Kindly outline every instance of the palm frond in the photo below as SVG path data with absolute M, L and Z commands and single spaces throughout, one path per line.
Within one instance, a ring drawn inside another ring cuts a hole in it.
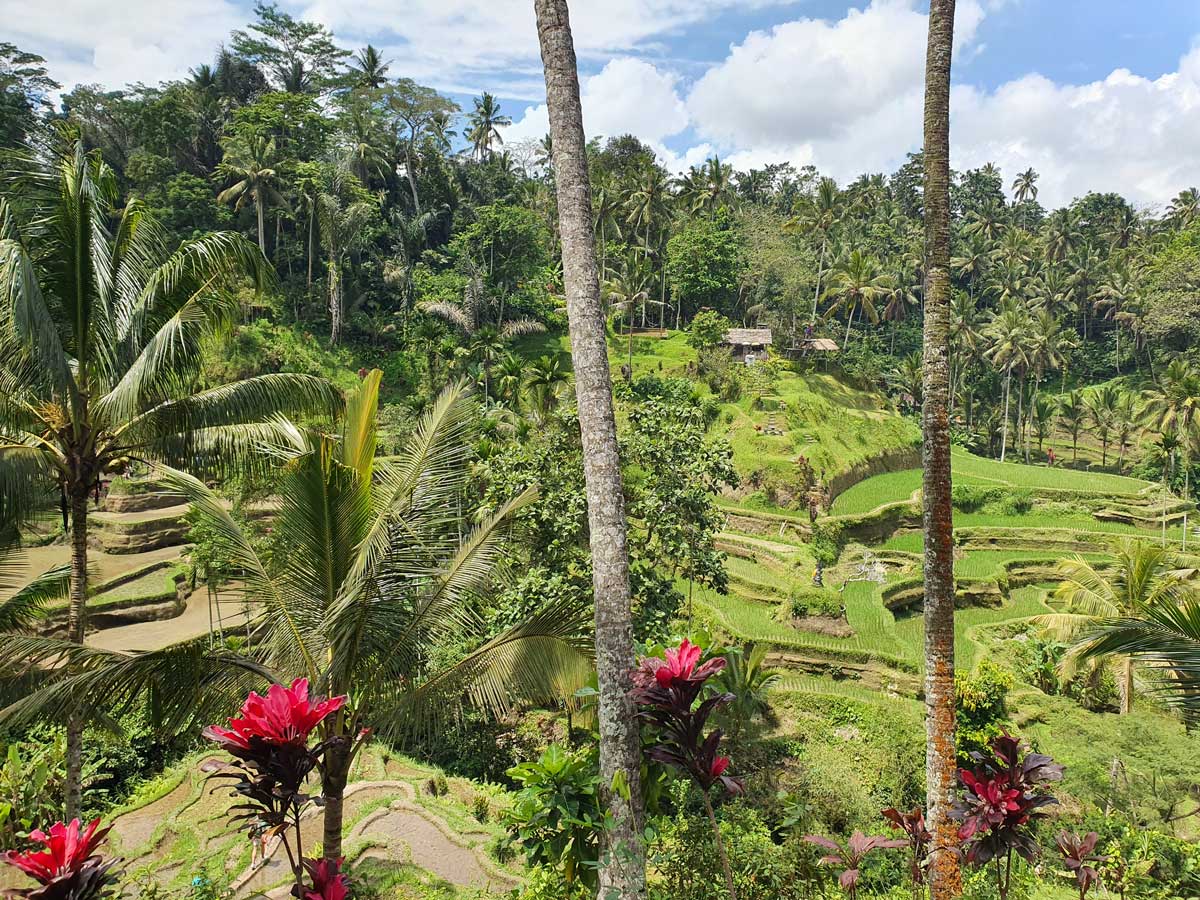
M 55 603 L 66 599 L 69 591 L 70 571 L 69 566 L 59 566 L 42 573 L 0 603 L 0 632 L 15 632 L 30 629 L 44 618 L 49 607 Z M 0 549 L 0 574 L 4 571 L 13 554 L 11 550 Z

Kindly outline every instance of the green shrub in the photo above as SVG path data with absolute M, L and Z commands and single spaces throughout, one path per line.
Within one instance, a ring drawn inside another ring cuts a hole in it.
M 992 739 L 999 735 L 1008 724 L 1007 696 L 1014 683 L 1012 674 L 985 657 L 971 674 L 957 673 L 955 681 L 956 695 L 958 752 L 961 759 L 968 760 L 971 752 L 986 750 Z
M 788 622 L 794 619 L 815 616 L 837 617 L 842 615 L 843 605 L 839 595 L 831 591 L 815 588 L 793 587 L 788 597 L 781 601 L 777 615 L 781 621 Z
M 816 560 L 827 566 L 835 565 L 841 553 L 845 540 L 843 523 L 834 521 L 819 521 L 813 525 L 812 531 L 811 546 Z
M 475 819 L 481 823 L 487 822 L 490 816 L 491 806 L 489 798 L 485 795 L 477 792 L 472 798 L 472 813 Z

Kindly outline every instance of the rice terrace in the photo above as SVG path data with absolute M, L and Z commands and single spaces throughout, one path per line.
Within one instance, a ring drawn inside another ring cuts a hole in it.
M 480 900 L 1096 900 L 1200 898 L 1200 161 L 1200 13 L 1186 2 L 912 0 L 409 3 L 183 2 L 102 11 L 78 0 L 47 10 L 0 0 L 0 883 L 27 900 Z

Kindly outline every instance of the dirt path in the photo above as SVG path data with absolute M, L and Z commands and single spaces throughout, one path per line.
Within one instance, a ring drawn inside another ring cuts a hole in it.
M 461 887 L 480 888 L 501 892 L 509 890 L 514 884 L 513 880 L 500 878 L 487 872 L 480 863 L 474 850 L 451 841 L 436 825 L 417 812 L 399 804 L 371 816 L 350 832 L 351 839 L 362 838 L 386 842 L 390 859 L 404 859 L 446 881 Z
M 169 619 L 145 622 L 100 630 L 87 636 L 86 645 L 100 649 L 119 651 L 156 650 L 177 642 L 204 635 L 210 631 L 210 608 L 207 590 L 201 587 L 186 600 L 184 610 L 179 616 Z M 244 626 L 246 619 L 242 606 L 232 594 L 226 592 L 217 596 L 219 601 L 211 614 L 215 617 L 219 609 L 222 628 L 228 633 Z M 213 628 L 217 624 L 214 617 Z
M 118 512 L 97 511 L 91 518 L 99 524 L 106 523 L 137 523 L 161 519 L 179 519 L 186 515 L 190 508 L 190 503 L 185 503 L 172 506 L 131 512 L 116 513 Z
M 174 546 L 133 554 L 109 554 L 93 549 L 88 554 L 89 567 L 92 573 L 90 583 L 99 584 L 123 573 L 153 562 L 176 559 L 180 556 L 181 548 Z M 69 564 L 70 548 L 63 543 L 44 546 L 27 548 L 22 551 L 25 567 L 21 580 L 23 584 L 35 576 L 56 566 Z
M 135 856 L 150 839 L 157 828 L 166 817 L 177 813 L 194 788 L 191 778 L 186 776 L 178 786 L 161 798 L 128 814 L 121 816 L 113 822 L 112 835 L 115 844 L 125 856 Z

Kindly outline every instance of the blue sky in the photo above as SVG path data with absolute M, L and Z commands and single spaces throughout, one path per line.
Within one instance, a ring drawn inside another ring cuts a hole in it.
M 572 0 L 572 16 L 580 58 L 586 125 L 593 134 L 633 132 L 655 146 L 666 165 L 678 170 L 715 152 L 742 168 L 771 161 L 810 162 L 843 182 L 863 171 L 892 171 L 919 143 L 925 0 Z M 1042 173 L 1043 202 L 1057 205 L 1090 190 L 1119 190 L 1143 206 L 1159 205 L 1200 178 L 1200 1 L 1195 0 L 959 0 L 952 135 L 956 168 L 996 161 L 1009 178 L 1030 164 Z M 546 131 L 531 0 L 280 0 L 283 9 L 326 23 L 347 48 L 373 42 L 392 60 L 392 72 L 437 86 L 468 106 L 470 96 L 485 88 L 498 95 L 515 122 L 505 141 L 517 150 Z M 64 0 L 34 5 L 25 0 L 0 0 L 0 37 L 48 57 L 54 75 L 68 86 L 82 81 L 117 86 L 135 79 L 151 82 L 185 75 L 188 68 L 211 58 L 218 44 L 252 17 L 246 0 Z

